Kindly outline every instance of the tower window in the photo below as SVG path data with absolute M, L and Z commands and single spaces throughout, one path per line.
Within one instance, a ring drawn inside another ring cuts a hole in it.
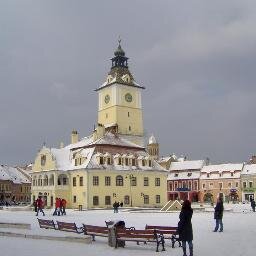
M 128 111 L 128 117 L 130 117 L 130 113 Z
M 108 113 L 106 113 L 105 117 L 106 115 L 106 120 L 108 117 Z
M 41 165 L 44 166 L 46 162 L 46 155 L 41 155 Z
M 129 126 L 129 131 L 131 131 L 131 126 Z

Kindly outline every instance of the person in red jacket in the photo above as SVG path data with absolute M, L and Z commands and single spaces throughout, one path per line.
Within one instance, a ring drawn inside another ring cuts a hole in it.
M 62 215 L 66 215 L 66 209 L 67 203 L 66 199 L 62 198 L 61 201 L 61 213 Z
M 66 215 L 66 210 L 65 212 L 67 201 L 63 198 L 61 201 L 61 207 L 62 205 L 61 211 L 62 215 Z
M 45 216 L 45 214 L 43 210 L 44 204 L 44 203 L 41 196 L 39 196 L 36 201 L 37 211 L 36 217 L 37 215 L 38 217 L 39 212 L 42 212 L 43 216 Z
M 55 210 L 53 214 L 54 215 L 56 215 L 60 216 L 60 211 L 61 203 L 61 199 L 56 197 L 55 200 Z

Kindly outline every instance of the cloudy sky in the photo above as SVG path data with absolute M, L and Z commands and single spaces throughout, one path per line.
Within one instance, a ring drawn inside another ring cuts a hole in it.
M 129 67 L 137 82 L 146 87 L 143 93 L 144 123 L 147 135 L 154 134 L 160 144 L 161 156 L 173 153 L 187 155 L 189 159 L 204 159 L 208 156 L 213 163 L 247 161 L 252 154 L 256 153 L 256 88 L 255 83 L 256 69 L 256 0 L 236 0 L 195 0 L 191 1 L 171 0 L 133 0 L 129 1 L 115 0 L 102 1 L 68 0 L 0 0 L 0 163 L 12 165 L 32 162 L 44 142 L 50 147 L 58 147 L 60 142 L 69 143 L 72 129 L 77 129 L 81 137 L 90 135 L 97 120 L 97 94 L 94 90 L 104 81 L 111 64 L 109 60 L 117 46 L 118 35 L 122 37 L 122 46 L 129 58 Z

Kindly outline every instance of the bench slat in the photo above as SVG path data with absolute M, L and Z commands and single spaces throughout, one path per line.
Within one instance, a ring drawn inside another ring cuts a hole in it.
M 38 221 L 40 228 L 51 229 L 56 229 L 56 228 L 55 224 L 53 220 L 49 220 L 41 219 L 38 218 Z
M 119 241 L 130 241 L 137 242 L 138 245 L 140 241 L 141 242 L 154 242 L 157 244 L 156 251 L 158 252 L 159 245 L 161 244 L 162 246 L 162 251 L 165 251 L 164 244 L 164 237 L 160 234 L 158 234 L 154 231 L 156 230 L 147 229 L 149 230 L 132 230 L 117 228 L 116 231 L 116 246 L 115 246 L 117 249 Z
M 103 226 L 88 225 L 84 224 L 83 223 L 83 228 L 85 236 L 86 235 L 90 235 L 92 236 L 92 240 L 95 241 L 95 236 L 108 237 L 108 235 L 109 231 L 107 227 Z
M 83 232 L 83 229 L 82 228 L 78 228 L 75 223 L 73 223 L 61 222 L 57 221 L 57 225 L 59 230 L 64 231 L 70 232 L 81 233 Z

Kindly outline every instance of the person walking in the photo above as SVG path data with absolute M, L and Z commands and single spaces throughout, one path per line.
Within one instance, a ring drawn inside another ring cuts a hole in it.
M 189 248 L 190 256 L 193 256 L 193 242 L 192 244 L 193 238 L 193 234 L 192 223 L 191 221 L 193 213 L 193 209 L 191 208 L 191 204 L 189 200 L 188 201 L 187 199 L 183 202 L 181 211 L 179 217 L 178 228 L 178 232 L 180 241 L 182 241 L 183 256 L 187 256 L 186 251 L 186 241 L 188 244 Z
M 223 220 L 222 222 L 224 208 L 223 203 L 223 201 L 221 197 L 218 197 L 216 205 L 214 209 L 215 210 L 214 213 L 214 218 L 216 221 L 215 230 L 214 228 L 213 232 L 217 232 L 218 230 L 219 229 L 219 232 L 223 232 Z M 220 230 L 219 228 L 220 227 Z
M 62 205 L 61 211 L 62 215 L 66 215 L 66 210 L 65 212 L 67 201 L 63 198 L 61 201 L 61 207 Z
M 55 210 L 53 214 L 53 215 L 57 215 L 60 216 L 60 211 L 61 199 L 56 197 L 55 200 Z
M 38 217 L 39 212 L 42 212 L 43 216 L 45 216 L 45 214 L 43 210 L 44 203 L 41 196 L 39 196 L 36 201 L 37 209 L 36 217 L 37 215 Z
M 251 206 L 254 213 L 255 211 L 256 204 L 254 199 L 252 197 L 251 202 Z

